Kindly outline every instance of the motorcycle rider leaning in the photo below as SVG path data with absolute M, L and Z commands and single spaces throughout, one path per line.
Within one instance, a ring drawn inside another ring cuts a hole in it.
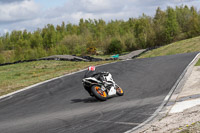
M 112 78 L 112 75 L 108 72 L 99 72 L 95 71 L 95 67 L 94 66 L 90 66 L 89 68 L 88 66 L 88 71 L 86 72 L 84 77 L 85 77 L 82 81 L 84 87 L 87 92 L 93 97 L 93 96 L 102 101 L 104 101 L 109 97 L 115 95 L 122 96 L 124 94 L 122 89 L 116 84 Z
M 84 78 L 92 77 L 97 78 L 95 79 L 102 81 L 100 82 L 106 83 L 106 82 L 103 76 L 107 76 L 108 74 L 108 72 L 99 72 L 95 71 L 95 66 L 90 66 L 89 68 L 88 66 L 88 71 L 86 72 Z

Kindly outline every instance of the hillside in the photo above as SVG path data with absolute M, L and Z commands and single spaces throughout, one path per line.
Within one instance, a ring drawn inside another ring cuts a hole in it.
M 160 56 L 170 55 L 184 53 L 195 52 L 200 51 L 200 35 L 199 37 L 191 38 L 192 39 L 183 40 L 178 42 L 172 43 L 168 45 L 163 46 L 157 49 L 152 50 L 145 53 L 138 58 L 144 58 Z

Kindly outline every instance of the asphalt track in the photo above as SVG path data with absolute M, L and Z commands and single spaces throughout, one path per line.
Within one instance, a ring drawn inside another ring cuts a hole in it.
M 187 54 L 182 54 L 143 59 L 138 59 L 119 62 L 98 67 L 99 70 L 111 72 L 115 81 L 124 89 L 125 93 L 124 97 L 116 97 L 108 99 L 106 102 L 100 102 L 95 99 L 90 97 L 84 89 L 81 82 L 84 72 L 75 73 L 75 74 L 51 81 L 51 82 L 43 84 L 6 98 L 0 100 L 0 132 L 3 133 L 96 133 L 100 132 L 119 133 L 132 129 L 150 117 L 160 105 L 181 74 L 197 53 L 191 53 Z

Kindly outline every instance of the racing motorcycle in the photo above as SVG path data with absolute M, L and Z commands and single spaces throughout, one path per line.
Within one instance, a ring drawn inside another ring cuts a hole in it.
M 94 77 L 92 77 L 84 78 L 82 81 L 84 87 L 88 92 L 90 95 L 90 96 L 94 97 L 99 100 L 102 101 L 106 101 L 108 97 L 117 96 L 115 95 L 122 96 L 124 95 L 124 93 L 121 87 L 118 86 L 114 81 L 111 74 L 108 72 L 106 72 L 102 74 L 103 80 L 104 81 L 99 80 Z

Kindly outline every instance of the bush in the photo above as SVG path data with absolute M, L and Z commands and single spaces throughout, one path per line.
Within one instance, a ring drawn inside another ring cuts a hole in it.
M 69 50 L 65 45 L 59 44 L 56 46 L 54 47 L 56 48 L 54 48 L 56 52 L 56 54 L 61 55 L 68 55 L 69 54 Z
M 122 53 L 123 49 L 122 51 L 122 45 L 121 41 L 117 39 L 113 39 L 108 47 L 107 52 L 109 54 L 118 54 Z
M 136 45 L 135 39 L 134 35 L 130 34 L 128 34 L 124 37 L 124 41 L 126 48 L 125 50 L 128 51 L 132 51 L 138 49 Z
M 46 57 L 47 55 L 47 54 L 46 50 L 40 47 L 39 47 L 35 49 L 37 52 L 37 58 Z
M 78 54 L 82 52 L 82 48 L 84 46 L 85 48 L 84 41 L 81 36 L 75 35 L 69 35 L 65 37 L 60 43 L 60 44 L 65 46 L 68 50 L 68 53 L 72 55 L 74 54 Z M 84 49 L 83 53 L 85 51 Z M 79 49 L 80 47 L 81 49 Z M 76 53 L 77 52 L 79 53 Z
M 0 54 L 0 64 L 6 63 L 5 62 L 5 61 L 4 57 Z
M 86 48 L 85 47 L 87 46 L 83 45 L 76 45 L 75 49 L 74 50 L 74 54 L 83 55 L 85 55 L 86 51 Z
M 96 53 L 96 47 L 88 47 L 87 49 L 87 53 L 90 54 L 95 55 Z
M 15 61 L 24 60 L 25 60 L 24 55 L 24 49 L 22 47 L 18 46 L 16 46 L 14 53 L 15 54 L 14 59 L 15 57 Z

